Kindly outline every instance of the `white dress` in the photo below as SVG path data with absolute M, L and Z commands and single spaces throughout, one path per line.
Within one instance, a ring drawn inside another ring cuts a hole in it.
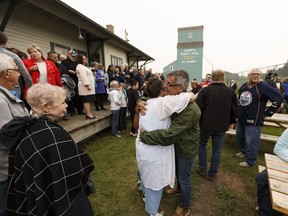
M 174 187 L 175 171 L 175 158 L 174 145 L 165 146 L 157 145 L 150 145 L 142 143 L 139 139 L 139 135 L 137 136 L 136 143 L 136 156 L 138 168 L 139 172 L 140 172 L 141 180 L 145 187 L 155 190 L 159 190 L 164 187 L 168 185 L 173 188 Z M 151 131 L 159 129 L 168 129 L 171 123 L 170 116 L 175 112 L 179 113 L 186 107 L 190 99 L 190 95 L 187 93 L 182 93 L 179 95 L 162 97 L 149 99 L 148 102 L 146 114 L 143 116 L 140 115 L 139 124 L 139 129 L 143 129 L 146 131 Z M 138 130 L 138 135 L 140 133 Z

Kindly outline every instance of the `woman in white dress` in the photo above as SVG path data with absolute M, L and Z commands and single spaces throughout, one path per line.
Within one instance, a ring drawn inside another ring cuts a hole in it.
M 175 160 L 174 145 L 165 146 L 155 145 L 149 145 L 142 143 L 139 138 L 140 130 L 150 131 L 158 129 L 168 129 L 171 123 L 170 116 L 175 112 L 179 113 L 186 107 L 190 100 L 191 93 L 182 93 L 179 95 L 174 95 L 162 97 L 158 97 L 163 89 L 163 81 L 156 78 L 152 78 L 147 82 L 146 91 L 150 99 L 147 100 L 147 110 L 145 115 L 138 114 L 137 112 L 134 120 L 137 126 L 138 116 L 139 118 L 139 127 L 138 136 L 136 140 L 136 153 L 137 163 L 143 191 L 145 195 L 145 209 L 148 215 L 152 216 L 163 215 L 163 212 L 158 213 L 158 209 L 160 204 L 164 187 L 168 185 L 173 188 L 174 187 L 175 171 Z

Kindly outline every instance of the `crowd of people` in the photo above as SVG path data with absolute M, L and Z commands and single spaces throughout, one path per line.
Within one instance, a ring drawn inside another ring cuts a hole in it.
M 145 197 L 145 210 L 147 215 L 156 216 L 164 215 L 159 209 L 163 192 L 172 195 L 180 195 L 180 202 L 172 216 L 186 216 L 190 214 L 191 198 L 192 193 L 191 170 L 197 155 L 198 163 L 196 171 L 200 176 L 210 181 L 214 181 L 218 175 L 225 132 L 234 124 L 237 125 L 236 134 L 240 151 L 235 155 L 246 160 L 238 164 L 242 167 L 255 167 L 260 146 L 261 127 L 266 117 L 278 112 L 283 100 L 288 102 L 288 80 L 282 83 L 278 76 L 272 84 L 260 80 L 261 71 L 255 67 L 248 73 L 248 81 L 238 88 L 234 79 L 228 87 L 225 83 L 225 73 L 220 69 L 206 75 L 203 81 L 190 80 L 188 73 L 184 70 L 172 71 L 164 78 L 152 73 L 150 69 L 146 71 L 127 64 L 119 65 L 109 65 L 106 70 L 99 62 L 92 62 L 89 68 L 87 56 L 69 49 L 64 57 L 53 51 L 48 52 L 46 59 L 41 48 L 35 44 L 28 45 L 27 51 L 31 57 L 26 57 L 17 49 L 8 49 L 8 37 L 0 31 L 0 101 L 1 107 L 0 125 L 0 216 L 13 215 L 93 215 L 92 207 L 87 196 L 91 193 L 90 174 L 94 168 L 93 161 L 73 140 L 66 131 L 55 122 L 60 119 L 66 120 L 75 115 L 83 115 L 87 120 L 96 118 L 92 111 L 94 106 L 96 112 L 108 109 L 107 103 L 112 114 L 111 123 L 111 135 L 116 138 L 121 138 L 121 131 L 128 130 L 126 119 L 128 111 L 132 122 L 129 135 L 136 138 L 136 158 L 141 187 Z M 267 174 L 263 173 L 257 180 L 259 196 L 266 184 Z M 212 157 L 208 160 L 206 150 L 210 136 L 212 140 Z M 259 214 L 264 211 L 272 212 L 259 200 Z M 279 140 L 287 147 L 287 138 Z M 272 105 L 266 108 L 268 100 Z M 171 187 L 165 191 L 166 185 Z M 210 167 L 206 162 L 210 161 Z
M 32 44 L 26 48 L 29 56 L 15 48 L 8 48 L 8 37 L 0 31 L 0 101 L 1 105 L 0 124 L 0 216 L 13 215 L 93 215 L 93 211 L 87 196 L 94 191 L 89 175 L 94 167 L 92 159 L 81 150 L 65 130 L 56 123 L 59 119 L 68 120 L 70 116 L 79 115 L 84 115 L 86 119 L 96 119 L 91 110 L 95 104 L 95 111 L 106 110 L 105 106 L 109 98 L 112 114 L 112 136 L 121 137 L 119 131 L 127 129 L 126 118 L 128 108 L 132 116 L 135 109 L 137 99 L 143 94 L 146 80 L 144 70 L 137 71 L 136 67 L 129 69 L 127 64 L 113 66 L 109 65 L 107 73 L 101 63 L 93 62 L 89 68 L 87 56 L 78 54 L 73 50 L 68 50 L 66 55 L 60 55 L 53 51 L 48 52 L 46 57 L 38 45 Z M 130 135 L 137 136 L 136 132 L 132 125 Z M 152 75 L 152 71 L 147 70 L 147 77 Z
M 276 87 L 270 85 L 260 79 L 261 71 L 255 67 L 249 73 L 247 82 L 235 89 L 235 83 L 229 87 L 225 85 L 224 72 L 220 70 L 214 70 L 211 74 L 207 74 L 204 80 L 198 83 L 193 79 L 190 91 L 196 95 L 195 101 L 186 105 L 180 112 L 167 113 L 181 104 L 181 99 L 173 99 L 174 103 L 167 101 L 161 105 L 157 104 L 159 100 L 160 90 L 153 87 L 154 91 L 158 90 L 158 94 L 151 96 L 146 103 L 138 102 L 136 108 L 139 112 L 135 114 L 139 120 L 139 135 L 136 140 L 136 153 L 139 174 L 143 192 L 145 196 L 145 209 L 148 215 L 156 216 L 163 215 L 163 211 L 159 213 L 161 197 L 165 186 L 172 185 L 171 176 L 162 175 L 161 170 L 174 170 L 170 167 L 175 165 L 175 171 L 174 176 L 177 180 L 177 186 L 170 188 L 165 192 L 170 195 L 180 195 L 180 203 L 172 216 L 182 216 L 191 214 L 190 201 L 192 192 L 191 179 L 191 168 L 198 154 L 198 165 L 196 171 L 200 176 L 210 181 L 214 181 L 217 177 L 221 156 L 221 152 L 224 140 L 224 133 L 234 124 L 238 125 L 236 134 L 240 152 L 236 156 L 247 159 L 243 162 L 239 162 L 239 166 L 248 168 L 256 166 L 258 153 L 261 142 L 260 138 L 261 130 L 265 117 L 273 115 L 279 108 L 283 101 L 283 93 Z M 182 70 L 169 73 L 163 85 L 163 91 L 168 95 L 177 95 L 187 91 L 189 82 L 189 75 Z M 159 153 L 155 156 L 156 148 L 167 147 L 174 144 L 175 152 L 175 163 L 171 165 L 171 152 L 167 150 L 167 155 L 163 156 Z M 206 149 L 210 136 L 212 140 L 212 157 L 208 160 Z M 263 208 L 268 208 L 261 203 L 259 207 L 259 215 L 263 215 Z M 153 80 L 147 83 L 147 87 L 153 84 Z M 168 125 L 162 125 L 163 121 L 168 121 Z M 271 106 L 266 108 L 269 99 Z M 208 168 L 207 161 L 211 161 Z M 258 196 L 262 196 L 260 190 Z M 150 123 L 153 118 L 153 124 Z

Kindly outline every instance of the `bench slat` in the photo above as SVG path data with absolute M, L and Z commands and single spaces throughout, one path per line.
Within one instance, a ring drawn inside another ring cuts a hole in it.
M 266 153 L 265 154 L 265 159 L 266 161 L 270 161 L 282 164 L 287 165 L 287 162 L 284 161 L 278 157 L 278 156 Z
M 272 190 L 277 191 L 281 193 L 286 194 L 288 195 L 288 182 L 284 182 L 274 179 L 270 178 L 269 180 L 269 184 L 270 190 Z
M 288 182 L 288 177 L 287 173 L 279 172 L 281 171 L 274 170 L 270 168 L 268 168 L 267 170 L 268 172 L 268 176 L 270 180 L 270 178 L 275 179 L 277 179 L 284 182 Z
M 261 140 L 267 141 L 270 142 L 276 143 L 279 137 L 279 136 L 265 134 L 261 134 Z M 231 135 L 235 136 L 236 134 L 236 130 L 234 129 L 230 129 L 227 131 L 226 132 L 227 135 Z
M 272 190 L 271 192 L 272 198 L 272 208 L 278 211 L 282 212 L 286 214 L 288 214 L 288 204 L 287 199 L 288 201 L 288 195 L 281 193 Z
M 280 163 L 267 160 L 266 159 L 266 164 L 267 168 L 282 172 L 284 174 L 288 175 L 288 168 L 287 164 Z
M 267 168 L 264 166 L 258 165 L 258 172 L 260 173 Z

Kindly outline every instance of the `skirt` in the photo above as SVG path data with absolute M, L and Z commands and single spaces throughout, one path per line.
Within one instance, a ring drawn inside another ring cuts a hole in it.
M 82 100 L 82 102 L 95 102 L 96 98 L 94 94 L 92 95 L 87 95 L 83 96 L 83 95 L 80 96 Z

